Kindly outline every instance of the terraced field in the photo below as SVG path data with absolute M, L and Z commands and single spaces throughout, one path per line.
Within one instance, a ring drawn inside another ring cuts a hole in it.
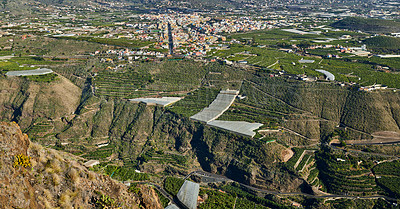
M 233 104 L 219 119 L 221 120 L 242 121 L 253 122 L 257 122 L 262 123 L 269 127 L 275 127 L 281 124 L 282 119 L 292 114 L 300 113 L 299 111 L 282 102 L 278 100 L 268 96 L 264 93 L 256 88 L 250 83 L 244 80 L 240 93 L 241 94 L 247 97 L 241 100 L 236 100 Z
M 201 110 L 209 105 L 217 96 L 219 92 L 219 89 L 211 88 L 201 88 L 197 90 L 193 92 L 192 92 L 183 99 L 174 104 L 171 110 L 176 113 L 180 114 L 187 117 L 190 117 L 201 111 Z
M 377 177 L 377 183 L 389 193 L 389 194 L 398 198 L 400 197 L 400 171 L 399 173 L 400 167 L 400 161 L 397 160 L 397 161 L 381 163 L 373 168 L 374 173 Z
M 364 159 L 352 156 L 348 156 L 339 154 L 332 155 L 325 152 L 323 152 L 317 155 L 317 159 L 319 174 L 318 178 L 320 179 L 323 185 L 327 192 L 337 194 L 366 195 L 371 195 L 378 194 L 383 192 L 382 188 L 378 186 L 375 180 L 375 177 L 370 169 L 373 165 L 371 159 Z
M 141 96 L 141 95 L 152 94 L 152 92 L 148 90 L 145 90 L 146 85 L 153 82 L 152 78 L 150 74 L 145 72 L 139 72 L 131 70 L 128 70 L 121 72 L 100 71 L 94 80 L 95 88 L 95 94 L 98 96 L 116 97 L 123 98 L 135 98 Z

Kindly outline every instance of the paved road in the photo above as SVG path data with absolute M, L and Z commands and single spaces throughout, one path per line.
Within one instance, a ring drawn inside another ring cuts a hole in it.
M 386 145 L 399 144 L 400 142 L 400 141 L 390 141 L 388 142 L 362 142 L 348 143 L 346 144 L 353 145 Z
M 281 195 L 301 195 L 313 198 L 337 198 L 356 199 L 372 199 L 383 198 L 387 200 L 393 201 L 397 201 L 397 199 L 389 197 L 383 195 L 363 196 L 338 195 L 334 194 L 322 195 L 314 195 L 306 193 L 298 192 L 283 192 L 268 190 L 258 188 L 254 187 L 235 181 L 224 176 L 207 172 L 198 170 L 200 171 L 195 171 L 186 176 L 185 179 L 191 177 L 189 176 L 194 175 L 203 176 L 209 178 L 213 178 L 218 181 L 219 181 L 223 180 L 237 183 L 242 186 L 252 190 L 258 192 L 266 194 Z
M 378 156 L 389 158 L 393 158 L 393 160 L 397 160 L 400 159 L 400 157 L 391 155 L 382 154 L 380 153 L 366 152 L 358 150 L 346 149 L 341 148 L 331 145 L 324 144 L 327 146 L 331 147 L 332 149 L 345 151 L 349 152 L 358 153 L 369 155 L 373 155 Z

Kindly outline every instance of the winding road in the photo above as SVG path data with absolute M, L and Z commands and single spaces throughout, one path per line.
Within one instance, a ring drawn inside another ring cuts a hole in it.
M 238 184 L 248 189 L 258 192 L 266 194 L 281 195 L 301 195 L 306 196 L 312 198 L 317 198 L 322 199 L 326 198 L 337 199 L 343 198 L 350 199 L 375 199 L 382 198 L 391 201 L 396 201 L 399 199 L 388 197 L 383 195 L 363 196 L 340 195 L 333 194 L 321 195 L 314 195 L 306 193 L 298 192 L 283 192 L 267 190 L 254 187 L 244 184 L 228 178 L 224 176 L 207 172 L 198 170 L 200 171 L 194 171 L 189 174 L 185 177 L 185 179 L 189 178 L 191 175 L 195 175 L 208 178 L 209 179 L 213 179 L 217 182 L 223 181 L 239 183 Z

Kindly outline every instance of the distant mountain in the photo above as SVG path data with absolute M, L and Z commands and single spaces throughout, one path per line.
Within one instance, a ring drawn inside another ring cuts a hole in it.
M 349 17 L 342 20 L 336 22 L 330 25 L 336 28 L 354 30 L 359 30 L 364 32 L 377 33 L 396 33 L 400 32 L 400 22 L 395 21 L 391 20 L 387 20 L 367 18 L 351 17 Z

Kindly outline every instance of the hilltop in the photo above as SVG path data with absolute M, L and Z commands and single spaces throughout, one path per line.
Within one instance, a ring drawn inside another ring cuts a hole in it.
M 114 180 L 107 176 L 101 175 L 87 169 L 82 163 L 84 159 L 62 152 L 51 149 L 45 148 L 29 140 L 27 135 L 22 133 L 19 126 L 15 123 L 0 122 L 0 127 L 0 194 L 0 205 L 17 208 L 51 208 L 55 207 L 72 208 L 162 208 L 157 195 L 153 189 L 146 186 L 142 185 L 137 193 L 131 193 L 126 186 Z

